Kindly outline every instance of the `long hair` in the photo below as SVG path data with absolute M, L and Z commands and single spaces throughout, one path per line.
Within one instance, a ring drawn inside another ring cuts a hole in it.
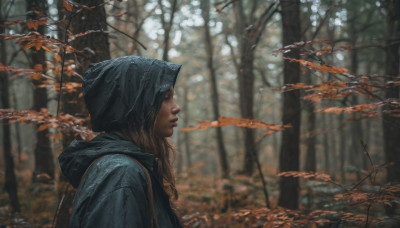
M 178 193 L 175 186 L 175 181 L 173 171 L 171 158 L 175 158 L 175 150 L 174 146 L 170 143 L 168 139 L 160 137 L 155 134 L 155 123 L 157 114 L 154 108 L 144 123 L 140 127 L 136 127 L 129 122 L 127 128 L 115 132 L 124 138 L 133 142 L 139 147 L 143 149 L 146 153 L 150 153 L 154 156 L 156 160 L 158 165 L 157 174 L 159 178 L 163 183 L 164 189 L 169 196 L 173 199 L 178 199 Z

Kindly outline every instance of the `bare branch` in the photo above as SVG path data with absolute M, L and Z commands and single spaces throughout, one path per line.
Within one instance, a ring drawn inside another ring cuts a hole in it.
M 230 34 L 225 34 L 225 42 L 230 48 L 231 57 L 234 64 L 236 70 L 238 71 L 239 67 L 239 63 L 237 61 L 236 53 L 235 53 L 233 45 L 229 42 L 228 35 Z
M 260 39 L 262 34 L 265 29 L 266 25 L 268 22 L 272 17 L 277 10 L 280 4 L 280 1 L 277 0 L 268 7 L 260 17 L 256 23 L 256 25 L 255 27 L 257 30 L 254 36 L 254 40 L 253 45 L 257 45 Z
M 140 41 L 126 33 L 113 26 L 106 22 L 107 25 L 112 28 L 118 32 L 119 32 L 124 35 L 130 38 L 139 44 L 143 49 L 147 50 L 147 49 Z
M 334 8 L 333 3 L 332 1 L 332 4 L 328 10 L 326 11 L 325 16 L 322 20 L 313 34 L 312 38 L 310 39 L 313 40 L 314 40 L 325 23 L 325 21 L 329 18 L 330 14 L 330 10 L 331 12 Z
M 228 6 L 238 0 L 232 0 L 228 2 L 223 5 L 220 9 L 216 9 L 218 13 L 219 12 L 223 12 L 221 11 Z

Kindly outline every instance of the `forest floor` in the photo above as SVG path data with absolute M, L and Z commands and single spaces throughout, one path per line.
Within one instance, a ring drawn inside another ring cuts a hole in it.
M 278 207 L 277 200 L 279 195 L 277 177 L 267 171 L 268 175 L 265 177 L 271 210 L 267 208 L 261 180 L 258 176 L 250 177 L 237 175 L 230 180 L 201 175 L 194 172 L 189 175 L 179 176 L 177 183 L 179 198 L 173 204 L 185 227 L 298 227 L 399 227 L 400 221 L 400 212 L 398 208 L 393 216 L 387 216 L 384 206 L 385 201 L 380 202 L 374 193 L 379 192 L 378 187 L 367 184 L 359 186 L 364 191 L 347 191 L 341 186 L 322 181 L 301 180 L 301 185 L 299 210 L 290 210 Z M 58 203 L 58 193 L 54 184 L 32 183 L 26 179 L 19 177 L 19 198 L 22 213 L 10 215 L 8 203 L 8 195 L 4 190 L 0 192 L 0 228 L 22 227 L 27 228 L 33 227 L 41 228 L 52 227 L 54 216 Z M 393 202 L 399 202 L 398 195 L 393 198 Z M 0 175 L 0 180 L 5 180 Z

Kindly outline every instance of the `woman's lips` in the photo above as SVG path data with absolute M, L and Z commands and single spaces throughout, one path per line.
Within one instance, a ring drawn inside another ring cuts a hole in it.
M 177 127 L 177 124 L 178 118 L 175 118 L 172 120 L 171 121 L 173 127 Z

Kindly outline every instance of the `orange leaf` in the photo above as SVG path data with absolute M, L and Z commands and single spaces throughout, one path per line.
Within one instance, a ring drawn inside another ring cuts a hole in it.
M 116 17 L 118 18 L 123 16 L 126 12 L 127 11 L 122 11 L 118 13 L 113 16 Z
M 300 60 L 289 58 L 285 58 L 293 62 L 297 62 L 304 66 L 308 68 L 312 68 L 323 72 L 335 74 L 339 74 L 348 73 L 348 70 L 344 68 L 338 68 L 328 64 L 321 65 L 315 64 L 309 61 L 304 60 Z
M 267 123 L 262 121 L 242 118 L 234 117 L 230 117 L 220 116 L 217 121 L 213 121 L 199 120 L 200 124 L 192 127 L 179 129 L 179 131 L 183 132 L 187 132 L 195 130 L 202 130 L 208 128 L 212 128 L 233 125 L 238 127 L 255 128 L 269 128 L 270 131 L 267 133 L 271 133 L 271 131 L 274 133 L 278 131 L 283 131 L 284 129 L 290 127 L 288 126 L 284 126 L 276 124 Z
M 56 49 L 48 47 L 48 46 L 43 45 L 41 48 L 46 51 L 49 52 L 53 53 L 57 53 L 58 51 Z
M 68 42 L 70 42 L 74 40 L 79 37 L 85 36 L 89 34 L 96 33 L 100 33 L 104 31 L 101 30 L 88 30 L 86 31 L 81 33 L 75 34 L 73 34 L 69 35 L 69 36 Z
M 21 160 L 25 160 L 24 161 L 29 159 L 29 155 L 27 153 L 23 152 L 20 154 L 20 156 Z
M 7 27 L 15 24 L 24 23 L 20 20 L 14 20 L 10 21 L 7 21 L 0 25 L 0 27 Z
M 53 137 L 56 139 L 62 139 L 63 138 L 63 134 L 61 133 L 56 133 L 56 135 L 55 133 Z
M 52 123 L 44 123 L 46 124 L 42 124 L 38 127 L 37 131 L 39 132 L 45 130 L 52 125 L 50 124 Z
M 82 53 L 83 51 L 78 50 L 68 45 L 66 45 L 65 48 L 66 48 L 66 52 L 69 53 L 73 52 L 78 53 Z
M 36 32 L 38 28 L 38 23 L 35 21 L 27 21 L 27 25 L 29 29 L 34 29 Z
M 44 19 L 36 20 L 30 20 L 26 21 L 26 23 L 29 29 L 33 29 L 33 30 L 37 31 L 39 25 L 44 25 L 48 24 L 47 18 L 42 18 Z
M 60 54 L 57 54 L 55 60 L 57 62 L 61 62 L 62 59 Z
M 68 76 L 72 76 L 72 75 L 74 71 L 73 66 L 69 65 L 66 67 L 67 73 Z
M 63 6 L 67 11 L 72 12 L 73 10 L 73 4 L 68 0 L 63 0 Z
M 42 46 L 42 43 L 40 42 L 36 42 L 35 47 L 38 52 Z
M 40 80 L 42 76 L 42 73 L 34 73 L 32 76 L 32 78 L 36 80 Z
M 320 49 L 321 50 L 317 50 L 314 52 L 318 55 L 324 55 L 328 53 L 329 54 L 333 52 L 333 49 L 331 45 L 327 45 L 329 46 L 325 46 Z
M 52 69 L 52 74 L 55 75 L 59 75 L 61 72 L 61 67 L 59 66 Z

